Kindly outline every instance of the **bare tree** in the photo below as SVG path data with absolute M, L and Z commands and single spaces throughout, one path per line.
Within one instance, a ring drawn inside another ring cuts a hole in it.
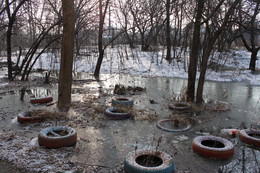
M 242 41 L 246 49 L 251 52 L 251 57 L 249 67 L 250 70 L 255 71 L 257 56 L 258 51 L 260 50 L 260 46 L 259 41 L 256 36 L 260 36 L 260 29 L 259 22 L 260 24 L 259 18 L 260 10 L 260 1 L 245 1 L 244 4 L 240 4 L 239 17 L 239 29 Z
M 24 51 L 25 55 L 21 59 L 21 63 L 19 57 L 16 64 L 17 64 L 18 70 L 16 74 L 15 74 L 13 78 L 17 76 L 15 75 L 21 74 L 21 80 L 28 80 L 29 75 L 33 67 L 39 58 L 45 51 L 49 49 L 50 45 L 54 44 L 58 40 L 61 38 L 60 31 L 60 26 L 62 22 L 61 8 L 59 3 L 54 3 L 49 0 L 45 0 L 48 2 L 43 4 L 42 9 L 38 9 L 39 15 L 33 15 L 36 11 L 32 12 L 28 11 L 28 16 L 25 20 L 28 18 L 29 22 L 29 25 L 24 25 L 26 26 L 25 31 L 28 27 L 30 32 L 24 34 L 29 35 L 28 42 Z M 36 8 L 35 4 L 29 3 L 28 5 L 33 7 L 26 7 L 32 10 Z M 36 31 L 32 34 L 31 31 Z M 37 51 L 40 50 L 40 52 Z
M 195 102 L 195 86 L 197 67 L 197 61 L 198 63 L 200 48 L 202 51 L 201 63 L 200 70 L 200 74 L 199 81 L 196 94 L 196 103 L 199 104 L 203 102 L 203 90 L 208 61 L 210 55 L 213 49 L 216 42 L 220 35 L 226 28 L 230 23 L 230 19 L 235 10 L 237 6 L 242 0 L 228 1 L 224 4 L 224 0 L 220 0 L 216 2 L 215 1 L 211 1 L 197 0 L 197 6 L 195 22 L 193 36 L 192 46 L 191 50 L 189 67 L 188 76 L 187 101 Z M 200 42 L 201 26 L 205 23 L 205 32 L 203 37 L 204 39 L 203 47 L 199 48 Z M 225 5 L 224 11 L 219 7 Z M 202 6 L 206 6 L 207 4 L 207 8 Z
M 212 22 L 213 24 L 212 32 L 213 31 L 210 35 L 207 36 L 208 43 L 207 41 L 207 47 L 203 51 L 202 58 L 200 75 L 197 89 L 196 102 L 197 104 L 201 104 L 203 101 L 203 91 L 205 78 L 207 67 L 208 60 L 211 53 L 214 47 L 214 45 L 216 41 L 229 23 L 230 25 L 231 23 L 230 19 L 232 18 L 232 14 L 233 14 L 236 8 L 241 1 L 242 0 L 235 0 L 234 2 L 230 2 L 230 4 L 231 5 L 227 6 L 227 10 L 221 23 L 216 23 L 214 24 L 215 21 L 211 20 L 211 24 Z M 220 2 L 216 7 L 211 14 L 216 13 L 216 12 L 222 4 L 222 1 L 220 1 Z M 210 18 L 207 18 L 203 21 L 208 24 Z M 212 17 L 214 15 L 209 15 L 209 17 Z M 218 19 L 217 22 L 219 21 Z
M 103 4 L 102 1 L 103 0 L 99 0 L 99 28 L 98 41 L 98 45 L 99 55 L 98 59 L 94 73 L 95 78 L 96 77 L 99 77 L 101 67 L 104 55 L 104 51 L 105 51 L 103 47 L 103 38 L 104 28 L 105 18 L 107 13 L 108 7 L 110 0 L 106 0 Z M 104 11 L 103 9 L 104 6 Z
M 90 0 L 79 0 L 75 1 L 75 19 L 76 17 L 75 24 L 75 50 L 77 55 L 81 54 L 80 53 L 80 49 L 86 44 L 91 41 L 90 38 L 93 34 L 93 31 L 98 27 L 98 23 L 96 20 L 97 17 L 98 19 L 98 15 L 96 11 L 97 2 Z
M 200 46 L 200 29 L 203 12 L 204 0 L 197 0 L 197 4 L 195 22 L 193 32 L 193 36 L 191 48 L 189 64 L 188 73 L 188 78 L 187 97 L 187 101 L 190 102 L 194 102 L 195 98 L 195 86 L 197 70 L 197 64 L 199 53 L 199 48 L 200 50 L 199 44 Z
M 137 31 L 136 30 L 135 23 L 132 16 L 130 12 L 131 6 L 129 2 L 130 1 L 126 1 L 118 0 L 116 6 L 118 13 L 116 13 L 116 15 L 118 23 L 124 32 L 126 40 L 127 40 L 127 44 L 129 44 L 130 48 L 135 48 L 136 40 Z
M 170 0 L 166 0 L 166 5 L 165 3 L 166 9 L 166 35 L 167 49 L 166 60 L 171 60 L 171 31 L 170 20 L 170 16 L 171 12 L 170 11 L 171 7 Z
M 62 0 L 63 22 L 63 34 L 61 52 L 61 57 L 60 70 L 59 79 L 58 96 L 58 100 L 57 107 L 61 108 L 65 108 L 65 109 L 69 107 L 71 103 L 71 93 L 72 77 L 72 73 L 74 46 L 74 27 L 75 23 L 74 14 L 74 0 Z
M 164 2 L 162 1 L 152 0 L 146 1 L 148 0 L 134 0 L 130 1 L 126 1 L 129 3 L 130 11 L 134 21 L 135 25 L 140 35 L 140 37 L 141 47 L 142 51 L 147 51 L 152 43 L 156 43 L 157 37 L 159 33 L 165 24 L 166 21 L 165 16 L 165 9 L 166 7 Z
M 8 19 L 8 23 L 6 37 L 7 50 L 7 54 L 8 72 L 8 79 L 12 79 L 13 75 L 12 74 L 12 67 L 13 69 L 12 60 L 12 37 L 13 27 L 15 23 L 17 16 L 17 14 L 19 10 L 24 4 L 24 3 L 29 0 L 24 0 L 18 1 L 18 4 L 16 5 L 15 1 L 9 2 L 9 0 L 5 0 L 5 8 L 7 15 Z

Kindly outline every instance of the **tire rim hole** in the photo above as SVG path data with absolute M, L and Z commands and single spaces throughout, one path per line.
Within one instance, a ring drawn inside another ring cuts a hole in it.
M 176 103 L 175 106 L 177 107 L 181 107 L 185 108 L 189 106 L 188 105 L 184 103 Z
M 248 136 L 255 138 L 260 139 L 260 134 L 256 134 L 252 133 L 247 135 L 250 135 Z
M 120 109 L 115 109 L 110 111 L 113 113 L 126 113 L 124 110 Z
M 121 101 L 129 101 L 129 99 L 123 98 L 116 98 L 116 100 Z
M 186 123 L 177 119 L 173 119 L 172 121 L 167 121 L 163 123 L 164 125 L 164 127 L 168 128 L 179 129 L 183 129 L 187 127 L 188 123 Z
M 223 148 L 226 146 L 224 144 L 218 141 L 212 140 L 205 140 L 201 142 L 202 145 L 213 148 Z
M 49 132 L 48 131 L 47 136 L 65 136 L 69 134 L 67 130 L 54 130 Z
M 159 157 L 154 155 L 140 155 L 142 156 L 138 156 L 135 161 L 136 161 L 136 163 L 142 166 L 147 167 L 157 167 L 163 164 L 163 160 Z
M 33 116 L 29 113 L 25 113 L 24 116 L 25 117 L 31 117 Z

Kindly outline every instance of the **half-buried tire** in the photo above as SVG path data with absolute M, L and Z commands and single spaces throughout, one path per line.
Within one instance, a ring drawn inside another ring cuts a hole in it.
M 124 162 L 124 168 L 126 173 L 173 173 L 174 171 L 174 162 L 172 158 L 167 154 L 166 153 L 161 151 L 145 150 L 136 150 L 138 151 L 133 151 L 127 154 L 127 155 Z
M 50 96 L 46 97 L 32 98 L 30 99 L 30 103 L 35 104 L 41 104 L 48 103 L 52 101 L 53 101 L 53 97 Z
M 113 99 L 112 100 L 112 105 L 115 106 L 129 106 L 129 107 L 133 106 L 134 102 L 134 101 L 127 98 L 124 98 L 118 97 Z
M 54 148 L 69 147 L 75 145 L 77 141 L 77 134 L 74 128 L 69 127 L 65 126 L 59 126 L 55 127 L 49 127 L 41 130 L 38 136 L 38 142 L 40 146 L 44 146 L 47 148 Z
M 44 117 L 40 116 L 31 116 L 30 112 L 22 112 L 21 114 L 20 112 L 17 116 L 17 121 L 21 124 L 36 123 L 38 123 L 44 121 Z
M 247 144 L 252 145 L 258 147 L 260 147 L 260 130 L 252 129 L 246 129 L 244 130 L 240 130 L 239 133 L 239 137 L 241 141 Z
M 118 120 L 123 119 L 127 119 L 131 117 L 131 114 L 127 112 L 122 109 L 113 107 L 109 107 L 111 108 L 107 108 L 105 111 L 105 114 L 108 118 L 112 119 L 116 119 Z

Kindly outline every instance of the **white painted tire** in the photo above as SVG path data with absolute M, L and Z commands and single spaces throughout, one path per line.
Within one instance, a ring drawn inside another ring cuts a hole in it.
M 172 158 L 167 154 L 166 153 L 161 151 L 145 150 L 136 150 L 138 151 L 133 151 L 127 154 L 127 155 L 124 162 L 124 168 L 126 173 L 173 173 L 174 171 L 174 162 Z M 153 167 L 143 166 L 136 162 L 139 157 L 146 156 L 144 155 L 149 155 L 157 157 L 161 159 L 161 164 L 157 166 Z

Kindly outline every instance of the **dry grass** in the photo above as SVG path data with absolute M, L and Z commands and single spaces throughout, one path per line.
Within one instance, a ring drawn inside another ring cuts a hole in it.
M 208 110 L 210 110 L 216 112 L 223 112 L 230 111 L 230 109 L 231 105 L 225 102 L 217 101 L 219 102 L 216 102 L 212 104 L 207 104 L 205 108 Z
M 44 119 L 49 120 L 62 120 L 67 118 L 66 115 L 67 114 L 57 112 L 44 109 L 35 109 L 37 110 L 32 110 L 27 113 L 29 113 L 31 117 L 40 116 L 40 117 L 44 117 Z
M 169 119 L 175 120 L 180 122 L 184 124 L 188 124 L 195 125 L 197 122 L 198 121 L 194 118 L 187 115 L 181 114 L 177 114 L 176 116 L 176 114 L 173 116 L 169 116 Z

